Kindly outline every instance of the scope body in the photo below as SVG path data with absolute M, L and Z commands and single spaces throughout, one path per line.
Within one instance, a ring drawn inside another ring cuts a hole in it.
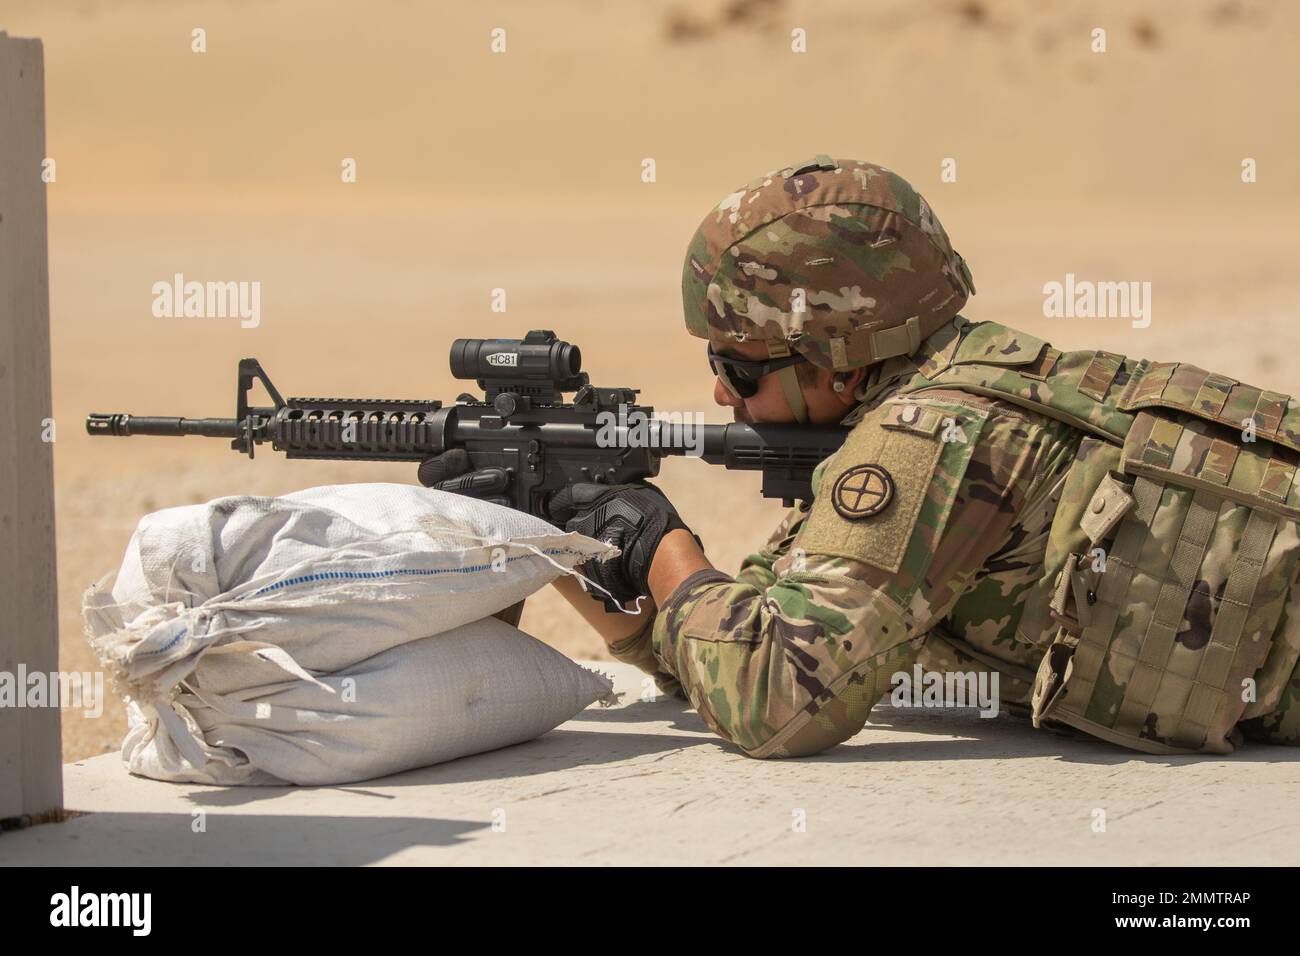
M 589 381 L 581 369 L 581 351 L 577 346 L 557 339 L 552 330 L 533 330 L 522 339 L 455 339 L 450 349 L 450 371 L 455 378 L 475 381 L 484 390 L 486 400 L 490 402 L 503 392 L 511 392 L 539 403 L 555 403 L 562 393 L 576 391 Z

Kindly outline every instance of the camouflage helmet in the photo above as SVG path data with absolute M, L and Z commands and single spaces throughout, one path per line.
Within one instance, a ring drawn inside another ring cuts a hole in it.
M 682 277 L 687 330 L 718 348 L 741 341 L 765 341 L 772 357 L 798 352 L 817 365 L 834 370 L 852 369 L 910 352 L 960 310 L 975 291 L 971 275 L 926 201 L 904 179 L 884 167 L 856 160 L 835 160 L 822 154 L 810 162 L 773 171 L 725 197 L 699 226 L 688 248 Z

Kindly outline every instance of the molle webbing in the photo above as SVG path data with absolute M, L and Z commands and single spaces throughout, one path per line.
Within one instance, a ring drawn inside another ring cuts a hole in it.
M 929 339 L 932 348 L 915 375 L 901 385 L 901 394 L 938 387 L 954 388 L 1005 400 L 1069 424 L 1115 444 L 1124 441 L 1138 411 L 1158 407 L 1222 424 L 1239 433 L 1250 427 L 1254 436 L 1244 440 L 1270 442 L 1300 453 L 1300 404 L 1285 394 L 1255 387 L 1185 363 L 1139 360 L 1100 350 L 1060 351 L 1043 340 L 991 322 L 970 323 L 960 319 Z M 1289 479 L 1282 464 L 1275 480 Z
M 1139 735 L 1148 714 L 1152 713 L 1157 693 L 1168 672 L 1169 663 L 1188 603 L 1206 552 L 1219 509 L 1217 501 L 1206 492 L 1196 492 L 1187 506 L 1180 534 L 1171 554 L 1160 590 L 1114 721 L 1114 728 Z M 1153 486 L 1155 496 L 1160 494 L 1160 486 L 1143 477 L 1135 481 L 1135 495 L 1141 508 L 1145 486 Z M 1183 745 L 1197 748 L 1203 742 L 1197 739 Z M 1208 646 L 1201 659 L 1215 650 Z M 1235 648 L 1228 648 L 1227 652 L 1230 656 Z M 1222 696 L 1221 686 L 1215 692 Z
M 1061 627 L 1043 659 L 1034 690 L 1034 719 L 1061 722 L 1124 746 L 1153 753 L 1232 752 L 1230 736 L 1246 708 L 1245 688 L 1265 664 L 1299 560 L 1295 524 L 1300 518 L 1300 402 L 1194 366 L 1129 359 L 1106 351 L 1063 352 L 1034 337 L 991 323 L 958 322 L 934 336 L 919 370 L 899 387 L 903 394 L 941 388 L 967 391 L 1016 404 L 1090 433 L 1121 450 L 1084 511 L 1065 508 L 1090 540 L 1089 553 L 1068 555 L 1050 606 Z M 1089 559 L 1099 546 L 1103 559 L 1100 570 Z
M 1285 446 L 1267 441 L 1241 442 L 1239 434 L 1188 415 L 1148 411 L 1137 414 L 1124 446 L 1122 468 L 1127 475 L 1144 475 L 1160 480 L 1168 480 L 1180 486 L 1209 491 L 1230 500 L 1291 521 L 1300 519 L 1300 484 L 1294 481 L 1297 470 L 1297 455 Z
M 1160 500 L 1160 486 L 1152 482 L 1143 482 L 1134 486 L 1135 504 L 1128 517 L 1122 524 L 1107 559 L 1106 572 L 1100 576 L 1096 603 L 1091 609 L 1091 619 L 1073 655 L 1073 668 L 1069 681 L 1069 702 L 1079 702 L 1073 709 L 1078 717 L 1087 717 L 1090 722 L 1106 726 L 1112 722 L 1104 714 L 1102 721 L 1095 720 L 1096 700 L 1094 690 L 1110 649 L 1118 618 L 1124 607 L 1124 598 L 1128 593 L 1143 543 L 1149 535 L 1150 527 Z
M 1299 488 L 1271 484 L 1277 466 L 1294 472 L 1296 452 L 1265 441 L 1242 444 L 1233 457 L 1223 453 L 1233 434 L 1220 424 L 1163 409 L 1139 411 L 1114 469 L 1097 487 L 1078 522 L 1088 536 L 1089 556 L 1099 547 L 1105 559 L 1100 573 L 1083 569 L 1088 556 L 1072 555 L 1058 579 L 1052 609 L 1063 627 L 1040 670 L 1037 717 L 1060 721 L 1121 745 L 1156 753 L 1232 751 L 1230 736 L 1245 710 L 1247 684 L 1265 662 L 1298 561 L 1293 513 L 1300 509 Z
M 1262 389 L 1183 363 L 1154 363 L 1142 362 L 1139 374 L 1134 374 L 1118 399 L 1121 409 L 1134 411 L 1153 406 L 1182 410 L 1241 432 L 1252 421 L 1256 438 L 1276 443 L 1300 452 L 1300 405 L 1285 394 Z
M 1173 735 L 1175 745 L 1196 746 L 1200 741 L 1225 736 L 1236 721 L 1236 714 L 1229 712 L 1227 704 L 1230 697 L 1240 695 L 1244 680 L 1252 675 L 1262 663 L 1267 650 L 1242 640 L 1247 619 L 1263 569 L 1264 561 L 1278 526 L 1278 518 L 1254 510 L 1250 517 L 1229 575 L 1211 637 L 1199 666 L 1192 691 Z
M 933 388 L 953 388 L 1008 401 L 1066 423 L 1113 443 L 1122 442 L 1131 424 L 1133 415 L 1119 408 L 1118 398 L 1136 370 L 1146 365 L 1106 351 L 1062 351 L 1037 338 L 989 322 L 955 327 L 947 336 L 940 332 L 936 350 L 920 367 L 918 374 L 900 386 L 903 393 Z

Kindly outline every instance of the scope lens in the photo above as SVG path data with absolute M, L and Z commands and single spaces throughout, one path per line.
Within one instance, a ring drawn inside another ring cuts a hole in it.
M 558 377 L 572 377 L 578 375 L 582 366 L 581 353 L 579 347 L 565 342 L 556 342 L 553 347 L 552 358 Z

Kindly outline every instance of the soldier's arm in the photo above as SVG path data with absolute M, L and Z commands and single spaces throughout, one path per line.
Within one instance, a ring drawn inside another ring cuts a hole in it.
M 622 662 L 632 664 L 653 677 L 661 690 L 666 694 L 684 696 L 675 677 L 664 670 L 654 656 L 650 637 L 657 611 L 653 602 L 649 600 L 642 601 L 641 613 L 635 615 L 606 610 L 600 598 L 583 589 L 576 579 L 566 575 L 554 580 L 553 585 L 605 642 L 612 657 Z
M 807 512 L 806 505 L 791 508 L 761 549 L 747 556 L 741 564 L 736 580 L 765 588 L 775 582 L 776 576 L 772 567 L 788 549 Z
M 655 613 L 655 605 L 649 601 L 642 601 L 641 614 L 631 614 L 606 610 L 599 596 L 585 590 L 575 577 L 564 575 L 554 580 L 553 585 L 568 602 L 601 637 L 607 645 L 616 644 L 643 630 Z
M 553 585 L 603 639 L 616 659 L 633 664 L 655 677 L 666 693 L 677 693 L 681 690 L 674 678 L 663 670 L 653 655 L 649 638 L 657 605 L 652 601 L 643 601 L 641 614 L 635 615 L 606 610 L 600 598 L 583 589 L 575 577 L 561 576 Z M 684 531 L 675 531 L 664 537 L 657 550 L 650 581 L 652 593 L 667 596 L 683 580 L 696 571 L 712 567 L 692 537 Z M 760 551 L 748 556 L 742 564 L 736 579 L 759 587 L 766 587 L 776 580 L 771 566 L 786 550 L 805 512 L 804 508 L 793 508 L 785 517 Z
M 1041 462 L 1069 440 L 1063 429 L 983 398 L 945 394 L 882 405 L 866 417 L 840 452 L 826 463 L 814 483 L 817 496 L 785 555 L 772 564 L 773 582 L 761 587 L 700 566 L 683 578 L 677 575 L 692 564 L 681 553 L 694 542 L 674 542 L 665 554 L 665 569 L 652 568 L 652 589 L 661 608 L 647 641 L 659 666 L 680 684 L 710 728 L 754 757 L 791 756 L 818 752 L 858 733 L 874 703 L 888 690 L 892 674 L 909 668 L 923 634 L 945 615 L 990 554 L 1003 542 L 1036 486 Z

